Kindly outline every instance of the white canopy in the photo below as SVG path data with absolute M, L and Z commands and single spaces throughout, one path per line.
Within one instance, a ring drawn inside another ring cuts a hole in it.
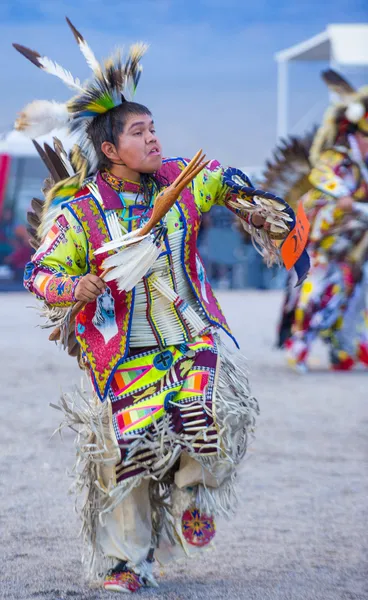
M 328 25 L 325 31 L 307 40 L 275 54 L 276 61 L 322 61 L 335 62 L 342 65 L 368 65 L 368 24 L 362 24 L 334 24 Z
M 25 136 L 19 132 L 15 131 L 11 131 L 11 132 L 5 135 L 0 141 L 0 154 L 8 154 L 12 156 L 36 156 L 37 153 L 30 139 Z
M 288 125 L 287 121 L 288 109 L 288 74 L 287 69 L 289 61 L 325 61 L 335 66 L 368 66 L 368 23 L 357 23 L 355 24 L 334 24 L 328 25 L 325 31 L 309 39 L 276 54 L 275 58 L 278 63 L 278 109 L 277 128 L 278 136 L 285 136 L 288 132 Z
M 8 154 L 12 156 L 22 156 L 20 157 L 39 156 L 31 140 L 26 136 L 20 132 L 13 130 L 0 139 L 0 154 Z M 60 131 L 56 131 L 55 134 L 62 142 L 66 150 L 69 150 L 72 144 L 72 140 Z M 41 145 L 45 142 L 52 143 L 52 134 L 47 135 L 36 139 Z

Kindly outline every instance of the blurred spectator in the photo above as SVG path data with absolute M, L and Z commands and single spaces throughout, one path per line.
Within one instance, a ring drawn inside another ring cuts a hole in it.
M 284 270 L 277 267 L 269 269 L 260 255 L 253 246 L 250 235 L 243 233 L 240 228 L 234 215 L 222 207 L 214 207 L 211 212 L 203 215 L 202 225 L 199 237 L 199 248 L 213 287 L 235 289 L 247 288 L 262 289 L 283 289 L 286 276 Z
M 14 275 L 14 279 L 18 280 L 22 280 L 25 265 L 30 259 L 32 252 L 32 250 L 29 244 L 29 236 L 26 227 L 23 225 L 18 225 L 14 230 L 14 236 L 11 242 L 11 252 L 4 260 L 4 264 L 8 265 L 11 269 Z
M 12 251 L 11 238 L 12 240 L 12 231 L 13 227 L 12 222 L 12 213 L 10 209 L 4 209 L 2 217 L 0 217 L 0 265 L 4 264 L 6 258 Z

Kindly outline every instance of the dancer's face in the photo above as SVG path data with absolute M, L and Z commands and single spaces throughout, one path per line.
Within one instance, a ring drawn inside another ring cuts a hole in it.
M 107 142 L 102 145 L 102 149 L 113 164 L 120 164 L 137 173 L 154 173 L 162 166 L 162 151 L 160 142 L 156 134 L 154 123 L 151 115 L 143 114 L 135 115 L 128 115 L 123 132 L 119 136 L 116 146 Z

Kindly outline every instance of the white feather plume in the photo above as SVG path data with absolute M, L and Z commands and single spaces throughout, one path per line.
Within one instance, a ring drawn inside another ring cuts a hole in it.
M 44 71 L 59 78 L 61 80 L 69 87 L 82 93 L 84 90 L 79 79 L 78 78 L 74 78 L 70 71 L 67 70 L 60 65 L 54 61 L 45 56 L 43 57 L 39 57 L 38 61 Z
M 42 135 L 46 135 L 55 129 L 59 129 L 67 125 L 70 117 L 69 113 L 65 104 L 59 103 L 54 101 L 36 100 L 26 106 L 19 115 L 15 123 L 15 129 L 22 132 L 30 138 L 36 138 Z
M 77 30 L 68 17 L 65 18 L 73 34 L 82 53 L 85 58 L 88 65 L 94 73 L 100 75 L 101 73 L 101 66 L 99 62 L 96 58 L 92 50 L 80 32 Z
M 346 110 L 345 113 L 347 119 L 352 123 L 357 123 L 364 117 L 365 113 L 365 109 L 364 105 L 360 102 L 355 101 L 357 102 L 352 102 L 348 105 Z
M 150 234 L 146 234 L 145 236 L 139 236 L 139 229 L 126 234 L 122 234 L 122 230 L 120 228 L 120 236 L 115 235 L 111 241 L 105 243 L 93 253 L 96 255 L 116 249 L 121 249 L 133 245 L 142 240 L 150 236 Z M 109 228 L 111 232 L 111 228 L 109 227 Z
M 88 65 L 94 73 L 101 73 L 101 67 L 92 50 L 84 38 L 78 40 L 78 44 L 80 49 L 82 53 L 85 58 Z
M 126 247 L 105 259 L 103 263 L 103 269 L 112 268 L 104 278 L 106 282 L 116 279 L 119 291 L 131 291 L 137 284 L 148 272 L 162 251 L 161 245 L 154 242 L 152 236 L 147 236 L 140 241 L 132 245 Z

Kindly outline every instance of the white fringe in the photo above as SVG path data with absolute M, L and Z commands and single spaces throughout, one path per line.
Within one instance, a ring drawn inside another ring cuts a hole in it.
M 228 518 L 235 512 L 238 502 L 235 485 L 236 484 L 237 472 L 234 470 L 231 476 L 217 488 L 208 487 L 204 485 L 198 485 L 196 493 L 195 504 L 201 513 L 214 516 L 220 516 Z
M 235 485 L 237 475 L 236 467 L 246 454 L 249 436 L 254 434 L 256 417 L 259 413 L 258 401 L 251 394 L 245 360 L 241 353 L 232 351 L 216 336 L 217 345 L 221 362 L 214 401 L 215 419 L 219 434 L 220 441 L 218 455 L 208 457 L 199 455 L 195 457 L 202 465 L 208 471 L 216 477 L 216 473 L 225 465 L 232 464 L 233 468 L 228 478 L 218 488 L 212 488 L 202 485 L 198 486 L 197 495 L 197 504 L 199 509 L 208 514 L 228 517 L 235 512 L 237 504 Z
M 108 569 L 114 566 L 114 561 L 104 556 L 97 543 L 96 536 L 97 527 L 101 512 L 105 511 L 108 504 L 112 504 L 108 494 L 102 490 L 98 483 L 99 475 L 99 464 L 114 465 L 118 462 L 120 455 L 110 437 L 110 416 L 107 403 L 102 404 L 94 395 L 91 399 L 91 393 L 83 389 L 76 388 L 74 394 L 64 394 L 61 398 L 59 406 L 51 405 L 64 413 L 64 418 L 57 431 L 61 432 L 64 427 L 68 427 L 75 431 L 76 462 L 73 468 L 74 481 L 70 491 L 76 494 L 76 510 L 81 515 L 82 523 L 80 532 L 83 542 L 83 551 L 82 562 L 86 571 L 87 580 L 94 582 L 101 581 Z M 130 488 L 126 491 L 127 495 L 140 481 L 130 481 Z M 122 490 L 120 490 L 121 499 L 123 498 Z
M 201 318 L 189 304 L 189 303 L 182 300 L 179 296 L 165 281 L 162 277 L 157 276 L 153 276 L 149 279 L 153 286 L 158 291 L 172 303 L 174 304 L 182 315 L 187 324 L 190 328 L 193 337 L 197 336 L 199 333 L 204 331 L 207 327 L 206 323 Z M 178 304 L 181 300 L 182 304 Z
M 262 228 L 258 229 L 248 223 L 243 219 L 240 220 L 243 227 L 251 236 L 252 242 L 255 248 L 264 259 L 268 267 L 276 264 L 280 266 L 282 262 L 279 249 L 273 240 L 276 237 L 285 238 L 289 232 L 289 227 L 288 223 L 292 221 L 291 217 L 285 212 L 285 206 L 277 201 L 258 197 L 256 195 L 251 202 L 241 198 L 234 199 L 229 202 L 230 206 L 240 212 L 251 216 L 256 215 L 263 217 L 270 226 L 270 232 Z
M 97 543 L 96 536 L 98 522 L 103 523 L 105 515 L 113 510 L 145 478 L 149 477 L 151 481 L 150 495 L 153 515 L 153 540 L 157 543 L 163 530 L 171 540 L 177 540 L 175 525 L 179 515 L 195 500 L 199 509 L 208 514 L 229 516 L 236 508 L 236 497 L 234 487 L 236 476 L 236 467 L 245 454 L 249 435 L 253 432 L 256 416 L 259 412 L 257 400 L 251 395 L 243 357 L 237 353 L 230 352 L 217 337 L 220 365 L 214 399 L 215 419 L 219 434 L 219 441 L 216 455 L 208 456 L 195 452 L 193 445 L 205 436 L 205 432 L 200 431 L 191 438 L 175 433 L 171 426 L 171 417 L 169 412 L 158 422 L 153 421 L 154 431 L 137 437 L 129 446 L 129 456 L 124 465 L 134 464 L 136 453 L 144 450 L 151 451 L 155 457 L 153 464 L 147 465 L 147 472 L 126 480 L 114 487 L 106 489 L 101 486 L 99 474 L 101 465 L 116 466 L 120 459 L 120 449 L 111 437 L 110 408 L 108 402 L 103 403 L 83 390 L 78 390 L 72 395 L 63 395 L 58 409 L 64 412 L 64 420 L 58 429 L 68 426 L 77 432 L 76 442 L 77 458 L 74 469 L 75 481 L 73 489 L 81 498 L 79 511 L 83 521 L 81 531 L 84 543 L 83 563 L 89 580 L 101 582 L 106 572 L 115 562 L 104 556 Z M 231 465 L 227 479 L 217 488 L 210 488 L 201 484 L 191 491 L 177 489 L 170 474 L 182 452 L 186 452 L 215 478 L 221 467 Z M 148 576 L 149 567 L 134 565 L 134 570 Z M 210 412 L 203 397 L 203 406 Z
M 42 302 L 42 307 L 37 308 L 41 318 L 45 319 L 45 322 L 40 325 L 41 329 L 46 329 L 60 325 L 64 322 L 65 318 L 68 308 L 62 307 L 58 307 L 49 305 L 45 302 Z
M 155 588 L 159 587 L 157 582 L 153 574 L 153 563 L 148 561 L 143 561 L 138 565 L 131 564 L 128 560 L 127 567 L 131 569 L 136 573 L 143 579 L 146 586 L 151 587 L 155 587 Z

